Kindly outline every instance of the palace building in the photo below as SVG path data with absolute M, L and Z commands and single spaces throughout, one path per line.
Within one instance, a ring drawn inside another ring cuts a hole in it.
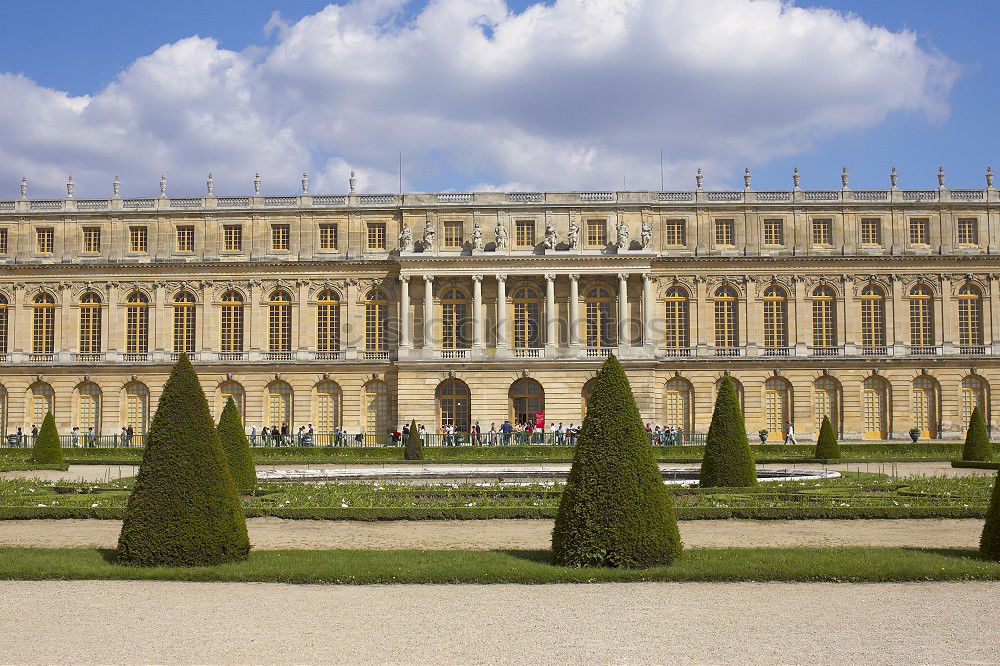
M 905 439 L 914 426 L 927 438 L 961 438 L 974 405 L 989 421 L 1000 409 L 1000 195 L 988 172 L 986 189 L 948 189 L 940 172 L 937 190 L 891 189 L 851 190 L 844 172 L 840 190 L 802 190 L 774 191 L 743 191 L 703 191 L 700 174 L 693 192 L 451 193 L 312 195 L 305 177 L 301 194 L 292 196 L 251 196 L 215 196 L 177 197 L 170 196 L 127 198 L 93 200 L 75 199 L 71 183 L 64 199 L 32 200 L 22 180 L 22 198 L 0 204 L 0 430 L 31 429 L 51 409 L 62 432 L 75 426 L 110 434 L 127 424 L 144 433 L 173 360 L 183 351 L 193 360 L 216 416 L 229 395 L 241 408 L 247 427 L 312 424 L 318 433 L 345 430 L 379 437 L 413 418 L 435 432 L 446 421 L 463 430 L 476 420 L 486 429 L 507 419 L 579 424 L 584 414 L 591 380 L 609 352 L 622 359 L 646 422 L 706 432 L 719 379 L 728 373 L 738 386 L 751 436 L 767 428 L 773 441 L 790 421 L 803 441 L 810 441 L 825 414 L 845 440 Z

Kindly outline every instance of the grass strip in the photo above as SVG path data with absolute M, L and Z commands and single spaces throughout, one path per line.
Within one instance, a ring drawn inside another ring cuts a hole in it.
M 67 471 L 69 466 L 67 463 L 57 464 L 41 464 L 26 462 L 0 462 L 0 472 L 21 471 L 52 470 Z
M 774 581 L 791 582 L 883 582 L 1000 580 L 1000 563 L 981 560 L 973 549 L 837 548 L 765 548 L 691 549 L 672 566 L 645 570 L 577 569 L 549 565 L 549 551 L 375 550 L 290 550 L 253 552 L 248 562 L 209 567 L 175 568 L 163 567 L 141 568 L 116 565 L 113 550 L 84 549 L 0 548 L 0 580 L 146 580 L 297 583 L 316 584 L 469 583 L 477 584 L 510 583 L 526 584 L 653 581 L 700 582 Z

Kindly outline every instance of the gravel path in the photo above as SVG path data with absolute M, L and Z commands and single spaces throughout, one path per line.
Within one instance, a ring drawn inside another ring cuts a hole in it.
M 560 585 L 295 586 L 267 584 L 73 581 L 4 583 L 4 607 L 18 611 L 0 614 L 0 659 L 5 663 L 228 663 L 458 664 L 595 663 L 748 664 L 798 663 L 825 664 L 988 664 L 1000 662 L 1000 616 L 995 612 L 1000 583 L 837 584 L 731 583 L 663 583 Z
M 265 550 L 298 548 L 307 549 L 349 548 L 366 549 L 545 549 L 551 545 L 552 520 L 445 520 L 365 522 L 347 521 L 288 520 L 274 518 L 252 518 L 247 521 L 253 548 Z M 682 521 L 679 526 L 686 547 L 895 546 L 902 547 L 978 547 L 983 522 L 979 519 L 902 519 L 898 520 L 804 520 L 774 521 L 718 520 Z M 0 546 L 55 547 L 116 547 L 121 521 L 87 519 L 0 521 Z

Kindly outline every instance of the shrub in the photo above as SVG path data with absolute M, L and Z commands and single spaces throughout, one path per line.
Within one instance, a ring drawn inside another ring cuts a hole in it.
M 423 460 L 423 445 L 417 427 L 415 420 L 411 420 L 404 452 L 404 459 L 409 460 Z
M 244 514 L 200 382 L 187 356 L 182 354 L 165 385 L 150 427 L 140 468 L 126 506 L 118 547 L 118 559 L 121 563 L 144 566 L 206 566 L 247 559 L 250 548 Z
M 980 551 L 983 557 L 993 560 L 1000 561 L 1000 473 L 998 473 L 994 486 L 989 507 L 986 516 L 985 523 L 980 542 Z
M 706 442 L 699 481 L 700 487 L 747 487 L 757 485 L 754 457 L 747 438 L 745 424 L 735 388 L 730 378 L 726 375 L 721 382 Z
M 593 392 L 577 443 L 572 467 L 561 499 L 553 533 L 552 550 L 554 563 L 569 566 L 653 567 L 669 564 L 679 556 L 682 548 L 671 497 L 660 472 L 627 378 L 617 359 L 611 354 L 597 376 Z
M 978 405 L 973 409 L 968 426 L 968 430 L 962 453 L 962 460 L 969 461 L 991 461 L 993 457 L 993 451 L 984 419 Z
M 831 422 L 828 416 L 824 415 L 817 443 L 815 455 L 816 459 L 839 459 L 841 455 L 840 447 Z
M 32 462 L 43 464 L 61 464 L 63 460 L 61 444 L 52 413 L 47 412 L 38 435 L 34 442 L 31 457 Z
M 231 396 L 227 401 L 220 418 L 217 428 L 221 445 L 226 457 L 229 471 L 237 488 L 241 493 L 246 494 L 253 491 L 257 484 L 256 472 L 250 447 L 239 412 Z

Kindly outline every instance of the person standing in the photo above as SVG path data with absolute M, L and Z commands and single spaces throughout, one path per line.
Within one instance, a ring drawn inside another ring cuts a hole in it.
M 254 446 L 256 445 L 256 427 L 255 425 L 251 427 L 250 440 L 251 445 Z
M 79 448 L 79 427 L 74 426 L 71 432 L 71 444 L 72 448 Z

